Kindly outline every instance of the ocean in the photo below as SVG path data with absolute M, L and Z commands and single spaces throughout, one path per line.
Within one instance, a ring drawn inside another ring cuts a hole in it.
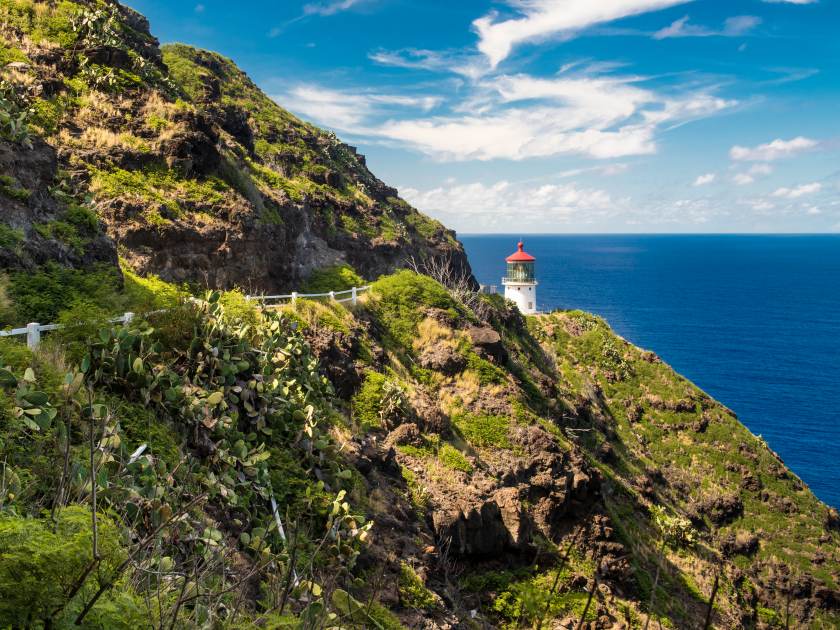
M 623 337 L 644 348 L 653 350 L 676 370 L 737 413 L 741 421 L 754 433 L 761 435 L 822 501 L 840 508 L 840 235 L 777 236 L 773 235 L 542 235 L 524 237 L 525 250 L 536 257 L 539 309 L 581 309 L 601 315 Z M 506 256 L 515 251 L 519 236 L 460 235 L 479 283 L 501 285 Z

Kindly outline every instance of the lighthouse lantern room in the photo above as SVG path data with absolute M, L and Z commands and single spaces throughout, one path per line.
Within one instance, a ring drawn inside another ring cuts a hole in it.
M 505 287 L 505 298 L 512 300 L 523 314 L 533 314 L 537 312 L 536 289 L 538 283 L 535 278 L 535 258 L 524 251 L 522 242 L 520 241 L 516 252 L 507 257 L 507 274 L 501 281 Z

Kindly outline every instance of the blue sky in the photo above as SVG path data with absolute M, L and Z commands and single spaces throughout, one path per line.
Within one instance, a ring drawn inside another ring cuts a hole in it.
M 835 0 L 501 0 L 339 0 L 251 2 L 134 0 L 128 3 L 149 17 L 153 32 L 163 43 L 178 41 L 217 51 L 235 60 L 271 97 L 300 116 L 332 130 L 366 154 L 372 170 L 418 208 L 460 232 L 840 232 L 840 4 Z

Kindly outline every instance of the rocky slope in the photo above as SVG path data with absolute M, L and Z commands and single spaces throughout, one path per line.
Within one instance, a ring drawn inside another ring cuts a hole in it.
M 650 352 L 631 346 L 592 315 L 569 311 L 525 318 L 496 296 L 471 297 L 466 305 L 430 278 L 405 271 L 379 279 L 357 307 L 306 301 L 261 314 L 234 292 L 181 303 L 173 289 L 149 287 L 151 312 L 124 328 L 71 327 L 34 354 L 9 339 L 0 344 L 0 626 L 35 627 L 155 627 L 382 628 L 574 628 L 582 618 L 585 628 L 702 628 L 713 592 L 712 628 L 835 627 L 840 620 L 840 515 L 820 502 L 762 441 L 745 429 L 731 412 L 681 377 Z M 91 506 L 96 505 L 98 539 L 91 532 Z
M 347 335 L 326 315 L 305 331 L 336 385 L 361 389 L 353 400 L 356 423 L 374 428 L 362 438 L 355 432 L 348 450 L 366 476 L 375 542 L 372 564 L 379 567 L 408 557 L 441 599 L 440 607 L 428 606 L 425 612 L 440 624 L 453 616 L 490 627 L 577 627 L 594 577 L 599 577 L 597 596 L 587 612 L 592 628 L 641 627 L 649 615 L 666 627 L 701 628 L 716 581 L 713 627 L 832 627 L 840 621 L 840 562 L 837 512 L 824 506 L 766 445 L 742 426 L 734 414 L 674 372 L 653 353 L 636 348 L 614 334 L 601 319 L 576 311 L 524 318 L 497 299 L 478 309 L 478 318 L 419 276 L 403 274 L 377 282 L 374 297 L 345 324 L 359 348 L 351 350 Z M 400 607 L 400 593 L 385 593 L 382 600 Z M 409 616 L 409 627 L 422 627 L 421 619 Z M 399 477 L 408 506 L 400 502 Z
M 298 289 L 313 269 L 347 263 L 370 279 L 405 265 L 410 258 L 449 257 L 468 276 L 470 267 L 453 233 L 412 208 L 368 170 L 363 156 L 331 134 L 298 119 L 267 98 L 232 62 L 216 54 L 177 44 L 160 49 L 144 17 L 110 0 L 50 1 L 2 0 L 0 7 L 0 165 L 3 181 L 0 191 L 0 254 L 5 268 L 32 270 L 48 260 L 86 270 L 95 262 L 113 263 L 117 252 L 131 269 L 173 281 L 223 288 L 239 285 L 252 292 Z M 99 228 L 92 213 L 103 221 Z

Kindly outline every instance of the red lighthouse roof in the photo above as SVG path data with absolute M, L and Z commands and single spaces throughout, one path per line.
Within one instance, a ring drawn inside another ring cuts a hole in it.
M 535 258 L 523 250 L 523 242 L 520 241 L 517 246 L 518 247 L 518 251 L 506 258 L 506 262 L 534 262 Z

